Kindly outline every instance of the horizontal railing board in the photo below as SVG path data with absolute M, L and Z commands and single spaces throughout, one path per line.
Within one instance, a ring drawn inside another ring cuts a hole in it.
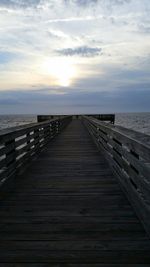
M 98 147 L 102 148 L 105 153 L 107 159 L 115 172 L 119 178 L 119 180 L 127 194 L 136 211 L 144 225 L 148 233 L 150 234 L 150 136 L 127 129 L 123 127 L 115 126 L 101 122 L 94 118 L 90 118 L 84 115 L 83 119 L 93 138 Z

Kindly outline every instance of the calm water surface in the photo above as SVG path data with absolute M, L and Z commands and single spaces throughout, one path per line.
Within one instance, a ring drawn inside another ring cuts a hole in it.
M 150 112 L 148 113 L 128 113 L 116 114 L 115 120 L 115 124 L 117 124 L 125 127 L 128 128 L 150 135 Z

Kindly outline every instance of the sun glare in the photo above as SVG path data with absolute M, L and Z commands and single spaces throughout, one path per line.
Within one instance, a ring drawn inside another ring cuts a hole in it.
M 45 60 L 42 66 L 42 70 L 44 73 L 45 74 L 52 76 L 52 78 L 54 82 L 55 85 L 58 85 L 63 87 L 67 87 L 71 85 L 72 81 L 72 80 L 75 76 L 75 67 L 74 67 L 72 62 L 68 59 L 52 58 L 54 59 L 49 59 Z

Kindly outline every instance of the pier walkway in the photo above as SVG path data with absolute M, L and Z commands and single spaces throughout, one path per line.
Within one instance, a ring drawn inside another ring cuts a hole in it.
M 107 162 L 104 157 L 103 153 L 99 152 L 87 130 L 80 120 L 74 119 L 57 137 L 47 144 L 45 148 L 22 175 L 17 178 L 14 190 L 3 198 L 0 205 L 0 267 L 20 267 L 24 266 L 41 267 L 50 266 L 79 267 L 138 266 L 150 266 L 150 242 L 149 238 L 126 197 L 122 191 L 116 177 L 112 172 Z

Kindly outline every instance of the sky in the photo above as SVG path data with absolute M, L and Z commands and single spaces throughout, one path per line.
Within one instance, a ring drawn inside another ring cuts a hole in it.
M 150 0 L 31 0 L 0 0 L 0 114 L 60 114 L 134 112 L 145 112 L 150 111 Z

